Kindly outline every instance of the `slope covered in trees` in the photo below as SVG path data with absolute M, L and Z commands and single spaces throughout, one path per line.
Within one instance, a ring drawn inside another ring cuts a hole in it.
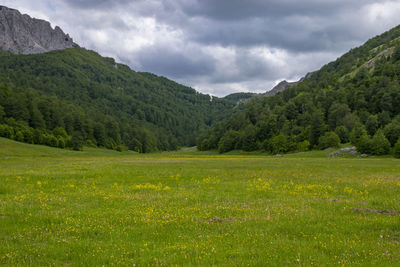
M 297 85 L 289 88 L 275 96 L 253 99 L 247 106 L 245 111 L 234 115 L 229 120 L 217 124 L 206 134 L 201 136 L 198 141 L 198 148 L 202 150 L 217 149 L 222 153 L 234 149 L 240 149 L 248 151 L 257 150 L 265 150 L 274 153 L 279 153 L 293 151 L 302 151 L 314 148 L 322 149 L 348 142 L 355 144 L 360 152 L 375 154 L 388 154 L 400 138 L 400 25 L 387 32 L 370 40 L 360 47 L 353 49 L 335 61 L 326 65 Z
M 122 64 L 117 64 L 112 58 L 105 58 L 92 51 L 78 48 L 73 48 L 36 55 L 15 55 L 0 51 L 0 135 L 21 141 L 62 147 L 69 146 L 79 149 L 83 144 L 118 149 L 130 149 L 142 152 L 175 149 L 179 146 L 187 146 L 194 145 L 198 134 L 205 131 L 217 121 L 228 118 L 233 110 L 234 103 L 221 99 L 198 93 L 194 89 L 180 85 L 165 78 L 148 73 L 139 73 Z
M 230 94 L 224 97 L 223 99 L 225 99 L 235 103 L 235 104 L 249 99 L 258 95 L 255 93 L 232 93 L 234 94 Z

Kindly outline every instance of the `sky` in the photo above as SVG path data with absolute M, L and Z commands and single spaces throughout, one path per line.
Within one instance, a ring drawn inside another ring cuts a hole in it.
M 190 86 L 203 93 L 220 96 L 238 92 L 266 92 L 282 80 L 295 81 L 335 59 L 352 48 L 361 45 L 367 40 L 400 24 L 400 1 L 379 0 L 34 0 L 0 0 L 0 4 L 16 9 L 33 17 L 50 21 L 53 27 L 58 25 L 82 47 L 94 50 L 105 56 L 113 57 L 119 62 L 129 65 L 133 70 L 151 72 Z

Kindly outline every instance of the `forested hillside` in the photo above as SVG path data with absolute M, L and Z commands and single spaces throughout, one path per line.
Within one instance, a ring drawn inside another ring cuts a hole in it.
M 125 65 L 117 64 L 112 58 L 105 58 L 92 51 L 79 48 L 74 48 L 35 55 L 16 55 L 0 51 L 0 135 L 20 141 L 61 147 L 70 146 L 80 150 L 83 144 L 116 149 L 129 149 L 141 152 L 176 149 L 177 147 L 194 145 L 198 134 L 204 132 L 217 121 L 229 117 L 235 104 L 230 101 L 198 93 L 193 89 L 152 74 L 135 72 Z
M 349 142 L 355 144 L 360 153 L 383 154 L 390 153 L 397 143 L 395 151 L 400 151 L 400 51 L 400 26 L 370 40 L 362 46 L 354 49 L 335 61 L 328 64 L 308 77 L 296 86 L 291 87 L 273 97 L 255 98 L 249 103 L 245 111 L 234 115 L 227 121 L 217 124 L 206 134 L 200 137 L 198 141 L 199 150 L 218 149 L 221 153 L 235 149 L 240 149 L 248 151 L 257 150 L 265 150 L 274 153 L 279 153 L 293 151 L 304 151 L 312 148 L 321 149 Z
M 239 103 L 247 100 L 253 97 L 257 96 L 257 94 L 255 93 L 232 93 L 234 94 L 230 94 L 224 97 L 224 99 L 231 101 L 235 103 Z

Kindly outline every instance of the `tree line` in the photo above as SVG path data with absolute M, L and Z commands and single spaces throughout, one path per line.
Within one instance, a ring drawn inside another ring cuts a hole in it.
M 255 98 L 246 107 L 245 111 L 233 115 L 229 120 L 216 124 L 208 133 L 201 135 L 198 141 L 198 149 L 203 150 L 217 149 L 221 153 L 236 149 L 248 151 L 263 150 L 273 153 L 284 153 L 292 151 L 306 151 L 310 149 L 324 149 L 328 147 L 337 147 L 342 143 L 350 142 L 356 145 L 358 152 L 379 155 L 393 153 L 399 156 L 400 146 L 400 73 L 400 28 L 396 27 L 380 36 L 371 39 L 364 45 L 354 49 L 335 61 L 328 64 L 296 86 L 291 87 L 273 97 Z
M 148 73 L 139 73 L 122 64 L 117 64 L 112 58 L 105 58 L 92 51 L 79 48 L 74 48 L 36 55 L 15 55 L 0 51 L 0 136 L 30 143 L 41 144 L 59 147 L 71 147 L 78 150 L 84 145 L 123 150 L 128 149 L 144 153 L 161 150 L 173 150 L 183 146 L 194 146 L 199 133 L 204 132 L 217 121 L 228 118 L 233 111 L 234 102 L 201 94 L 193 89 L 176 83 L 165 78 Z

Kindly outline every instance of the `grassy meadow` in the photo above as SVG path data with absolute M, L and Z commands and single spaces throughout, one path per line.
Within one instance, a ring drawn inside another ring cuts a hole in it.
M 254 154 L 245 155 L 237 154 L 220 155 L 189 150 L 171 153 L 141 154 L 93 149 L 77 152 L 19 143 L 0 138 L 0 265 L 15 266 L 104 266 L 123 265 L 134 266 L 315 266 L 400 266 L 400 160 L 389 158 L 326 158 L 327 152 L 314 152 L 286 155 L 280 158 Z

